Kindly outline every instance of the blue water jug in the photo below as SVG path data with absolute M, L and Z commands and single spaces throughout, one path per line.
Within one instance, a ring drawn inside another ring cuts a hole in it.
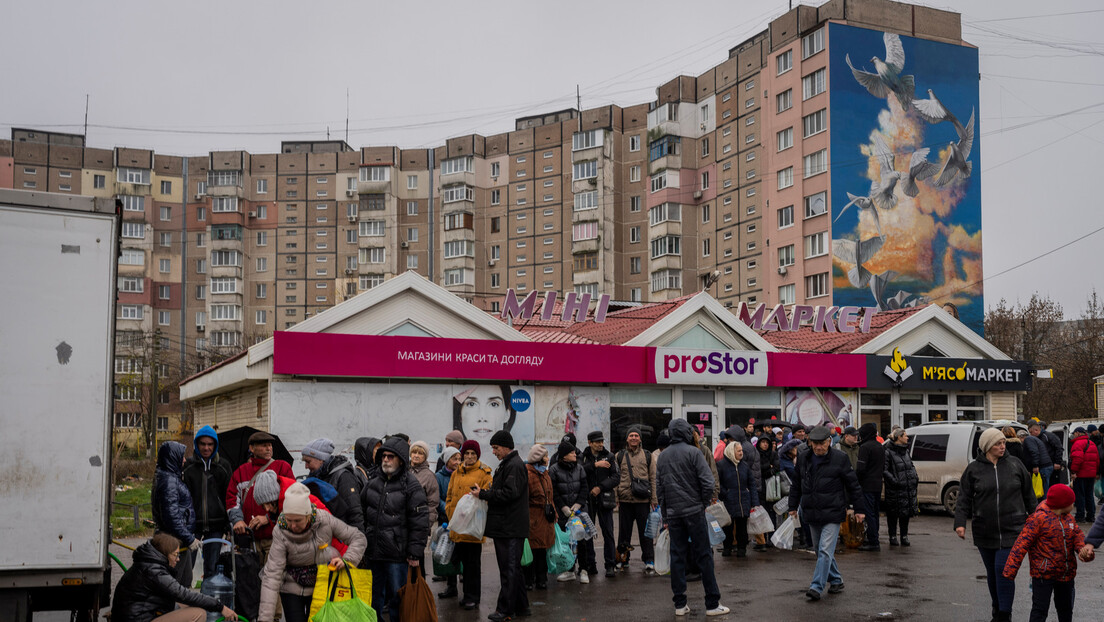
M 223 566 L 219 565 L 217 569 L 217 573 L 209 579 L 203 581 L 201 588 L 202 593 L 215 598 L 225 606 L 233 609 L 234 605 L 234 585 L 232 580 L 223 573 Z M 221 617 L 221 612 L 207 612 L 207 622 L 214 622 Z
M 650 539 L 655 539 L 658 535 L 662 525 L 662 517 L 658 508 L 649 513 L 645 527 L 644 536 Z

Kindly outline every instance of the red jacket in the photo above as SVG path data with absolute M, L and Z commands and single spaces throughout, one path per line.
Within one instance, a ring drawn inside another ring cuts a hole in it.
M 283 509 L 285 494 L 288 488 L 297 482 L 295 479 L 286 477 L 278 476 L 278 480 L 280 491 L 277 502 L 277 513 L 267 513 L 270 523 L 267 527 L 271 532 L 271 525 L 274 525 Z M 332 514 L 320 499 L 311 494 L 309 497 L 310 502 L 319 510 Z M 331 543 L 342 557 L 348 549 L 348 545 L 334 538 Z
M 1007 559 L 1003 574 L 1006 578 L 1014 579 L 1025 555 L 1029 554 L 1030 574 L 1032 578 L 1066 581 L 1072 581 L 1076 575 L 1078 551 L 1085 543 L 1085 536 L 1071 514 L 1057 515 L 1044 502 L 1038 504 L 1037 508 L 1028 518 Z
M 1079 478 L 1093 479 L 1097 476 L 1100 457 L 1097 446 L 1085 435 L 1073 441 L 1070 453 L 1070 471 Z
M 242 499 L 241 508 L 243 519 L 247 524 L 252 517 L 264 515 L 266 510 L 253 500 L 251 487 L 244 489 L 246 485 L 267 461 L 256 458 L 252 458 L 235 469 L 229 483 L 226 494 L 226 506 L 228 513 L 239 506 L 239 487 L 244 488 L 241 492 Z M 282 460 L 274 460 L 268 469 L 273 471 L 279 476 L 295 479 L 290 464 Z M 255 530 L 254 536 L 261 540 L 270 539 L 272 528 L 271 524 Z

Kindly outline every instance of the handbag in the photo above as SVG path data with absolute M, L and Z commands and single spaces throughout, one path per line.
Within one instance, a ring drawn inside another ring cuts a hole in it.
M 544 506 L 544 515 L 546 519 L 550 524 L 556 522 L 557 514 L 553 504 L 547 502 Z
M 602 510 L 612 510 L 616 508 L 617 504 L 617 499 L 613 490 L 606 490 L 608 491 L 603 491 L 598 495 L 599 505 Z
M 399 590 L 398 594 L 399 602 L 399 621 L 392 622 L 438 622 L 436 603 L 433 594 L 421 573 L 420 569 L 412 566 L 408 571 L 408 580 Z
M 1037 498 L 1041 498 L 1044 496 L 1044 492 L 1042 478 L 1041 474 L 1037 473 L 1033 473 L 1032 478 L 1032 484 L 1034 493 Z
M 340 599 L 341 570 L 336 573 L 325 573 L 327 581 L 326 589 L 322 590 L 321 582 L 314 592 L 312 599 L 311 615 L 308 619 L 312 622 L 377 622 L 376 612 L 358 595 L 356 586 L 358 582 L 352 576 L 353 569 L 346 565 L 344 571 L 348 587 L 348 598 Z M 314 604 L 320 593 L 325 595 L 321 604 L 316 611 Z M 370 571 L 359 571 L 365 573 L 370 577 Z M 366 594 L 371 594 L 370 586 Z M 323 566 L 327 571 L 329 566 Z M 320 576 L 324 573 L 320 571 Z

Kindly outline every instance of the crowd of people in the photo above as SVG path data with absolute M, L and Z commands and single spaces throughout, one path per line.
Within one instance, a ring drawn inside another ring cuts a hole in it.
M 648 452 L 640 426 L 629 427 L 617 453 L 608 450 L 604 431 L 590 432 L 583 447 L 573 433 L 565 435 L 551 453 L 539 443 L 520 456 L 509 431 L 499 429 L 488 442 L 499 464 L 493 470 L 481 462 L 481 444 L 455 430 L 446 435 L 435 469 L 429 465 L 429 444 L 398 434 L 357 439 L 352 460 L 340 454 L 328 438 L 314 439 L 300 450 L 308 475 L 297 482 L 288 463 L 273 457 L 273 437 L 261 431 L 249 437 L 250 457 L 233 471 L 218 453 L 218 435 L 208 426 L 196 431 L 191 458 L 181 443 L 167 442 L 160 447 L 152 501 L 157 535 L 135 553 L 135 563 L 118 586 L 113 610 L 124 620 L 199 621 L 208 611 L 237 616 L 213 598 L 188 589 L 194 559 L 202 547 L 204 579 L 214 576 L 221 543 L 203 543 L 232 533 L 253 538 L 261 555 L 259 621 L 306 622 L 319 565 L 360 567 L 372 571 L 371 605 L 383 619 L 399 622 L 399 592 L 414 567 L 425 576 L 433 566 L 426 547 L 434 530 L 449 523 L 461 499 L 470 494 L 486 503 L 486 525 L 481 537 L 447 531 L 454 548 L 448 568 L 432 578 L 444 584 L 437 597 L 469 611 L 480 604 L 483 544 L 491 538 L 501 586 L 491 621 L 530 616 L 529 590 L 546 590 L 550 581 L 588 583 L 599 574 L 597 538 L 578 540 L 574 567 L 549 576 L 546 559 L 559 531 L 585 511 L 601 536 L 602 569 L 607 580 L 633 571 L 634 534 L 643 576 L 657 575 L 655 540 L 646 535 L 649 515 L 659 510 L 668 541 L 669 571 L 675 615 L 688 615 L 687 582 L 702 582 L 707 617 L 727 614 L 715 577 L 714 556 L 745 558 L 753 541 L 756 552 L 772 548 L 770 533 L 789 516 L 800 523 L 793 546 L 817 552 L 813 575 L 805 595 L 810 602 L 845 589 L 835 556 L 843 525 L 864 525 L 860 551 L 879 551 L 880 513 L 885 512 L 889 546 L 909 546 L 909 518 L 918 514 L 916 470 L 910 459 L 908 432 L 896 427 L 883 439 L 872 422 L 857 429 L 754 422 L 724 429 L 715 448 L 708 448 L 698 427 L 678 418 L 655 435 L 657 449 Z M 1040 559 L 1065 552 L 1087 561 L 1104 538 L 1104 519 L 1085 538 L 1075 521 L 1094 519 L 1093 483 L 1101 455 L 1088 430 L 1076 430 L 1070 467 L 1075 489 L 1048 481 L 1044 501 L 1036 506 L 1032 472 L 1049 475 L 1063 467 L 1046 453 L 1045 465 L 1032 458 L 1048 440 L 1034 425 L 1023 441 L 1010 429 L 988 429 L 980 436 L 978 459 L 964 471 L 954 530 L 964 539 L 966 520 L 973 520 L 974 542 L 986 567 L 994 620 L 1010 619 L 1015 574 L 1026 553 L 1031 557 L 1034 620 L 1039 609 L 1044 620 L 1052 595 L 1061 621 L 1072 615 L 1074 561 L 1059 572 Z M 718 503 L 730 519 L 717 552 L 710 543 L 710 514 Z M 749 519 L 760 510 L 770 518 L 767 532 L 748 536 Z M 1088 482 L 1089 503 L 1075 502 L 1081 479 Z M 777 501 L 788 507 L 784 515 L 773 512 Z M 532 562 L 523 567 L 524 552 L 531 552 Z

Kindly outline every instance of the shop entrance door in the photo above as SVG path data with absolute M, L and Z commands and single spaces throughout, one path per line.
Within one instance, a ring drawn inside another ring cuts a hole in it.
M 698 430 L 704 440 L 706 447 L 712 450 L 715 438 L 714 425 L 721 425 L 717 420 L 717 408 L 713 406 L 703 406 L 695 405 L 693 406 L 686 406 L 684 412 L 686 420 L 690 423 L 690 425 Z M 716 432 L 720 432 L 719 428 Z
M 901 413 L 902 427 L 907 429 L 925 422 L 925 409 L 921 407 L 920 408 L 903 406 L 901 409 Z

